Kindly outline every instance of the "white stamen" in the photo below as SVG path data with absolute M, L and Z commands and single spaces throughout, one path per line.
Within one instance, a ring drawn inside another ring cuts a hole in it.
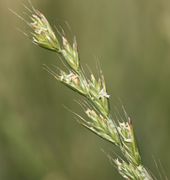
M 109 95 L 108 95 L 106 91 L 103 89 L 99 92 L 99 97 L 104 97 L 109 98 L 111 96 Z

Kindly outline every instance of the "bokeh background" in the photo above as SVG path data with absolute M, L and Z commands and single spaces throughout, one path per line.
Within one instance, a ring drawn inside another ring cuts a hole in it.
M 15 29 L 19 28 L 25 30 L 25 25 L 7 9 L 10 8 L 22 14 L 24 10 L 22 4 L 28 4 L 27 0 L 0 0 L 0 179 L 8 180 L 87 180 L 122 179 L 114 169 L 101 149 L 112 153 L 112 146 L 98 137 L 81 127 L 74 119 L 73 115 L 65 109 L 63 105 L 70 107 L 73 111 L 80 112 L 79 106 L 73 100 L 78 96 L 57 82 L 42 68 L 42 64 L 53 65 L 61 65 L 56 55 L 37 47 Z M 133 121 L 144 164 L 156 174 L 157 170 L 154 160 L 160 161 L 167 176 L 170 177 L 170 72 L 170 2 L 165 0 L 47 0 L 32 0 L 33 5 L 43 12 L 52 24 L 60 25 L 67 29 L 63 22 L 68 21 L 72 30 L 67 32 L 70 40 L 73 34 L 77 36 L 82 64 L 88 64 L 96 73 L 96 59 L 99 59 L 106 79 L 112 107 L 117 106 L 119 97 Z

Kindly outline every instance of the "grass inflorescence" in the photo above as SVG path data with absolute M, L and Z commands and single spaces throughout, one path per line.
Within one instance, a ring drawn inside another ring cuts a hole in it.
M 46 67 L 46 70 L 54 76 L 54 78 L 72 90 L 78 93 L 86 99 L 81 104 L 85 113 L 88 118 L 85 119 L 78 115 L 80 123 L 85 127 L 107 141 L 111 142 L 113 146 L 118 148 L 122 156 L 112 157 L 111 160 L 113 162 L 119 173 L 124 179 L 137 180 L 151 180 L 155 179 L 145 167 L 142 163 L 141 156 L 137 145 L 132 122 L 128 115 L 122 122 L 122 119 L 115 119 L 111 114 L 109 102 L 110 96 L 107 91 L 106 84 L 102 71 L 100 70 L 100 75 L 97 79 L 92 72 L 89 78 L 86 75 L 80 62 L 76 39 L 75 36 L 72 44 L 69 43 L 64 33 L 60 33 L 60 37 L 58 37 L 50 25 L 48 21 L 44 15 L 39 11 L 33 7 L 30 9 L 26 8 L 29 14 L 29 20 L 27 21 L 23 18 L 18 15 L 16 15 L 27 23 L 31 30 L 27 35 L 31 39 L 33 43 L 45 49 L 51 50 L 63 58 L 63 63 L 67 66 L 67 70 L 61 69 L 59 67 L 59 72 L 52 71 L 50 68 Z

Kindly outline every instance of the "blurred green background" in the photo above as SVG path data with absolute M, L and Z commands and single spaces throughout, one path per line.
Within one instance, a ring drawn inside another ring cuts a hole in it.
M 28 4 L 27 1 L 15 0 L 0 0 L 0 179 L 8 180 L 87 180 L 122 179 L 114 169 L 101 149 L 103 149 L 107 152 L 112 152 L 112 146 L 81 127 L 74 119 L 71 113 L 63 108 L 63 104 L 71 108 L 73 111 L 80 112 L 79 106 L 72 100 L 78 97 L 65 87 L 57 82 L 42 68 L 42 64 L 53 65 L 60 65 L 59 61 L 56 55 L 35 46 L 19 32 L 15 30 L 18 27 L 25 30 L 25 25 L 16 17 L 9 12 L 9 7 L 21 14 L 24 9 L 21 3 Z M 84 65 L 87 64 L 96 72 L 96 57 L 99 59 L 107 82 L 108 90 L 111 95 L 111 103 L 112 107 L 118 104 L 118 99 L 120 98 L 133 121 L 135 128 L 144 164 L 156 174 L 157 169 L 155 167 L 154 160 L 161 162 L 166 174 L 170 177 L 170 99 L 170 2 L 162 0 L 47 0 L 32 0 L 33 5 L 43 12 L 48 18 L 51 24 L 63 25 L 64 21 L 68 21 L 72 29 L 72 33 L 67 33 L 70 40 L 73 32 L 76 35 L 80 51 L 81 60 Z

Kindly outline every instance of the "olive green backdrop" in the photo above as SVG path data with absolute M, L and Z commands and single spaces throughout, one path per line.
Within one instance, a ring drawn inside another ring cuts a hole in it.
M 0 179 L 5 180 L 104 180 L 121 179 L 102 151 L 112 153 L 112 146 L 80 126 L 74 119 L 73 115 L 65 109 L 63 105 L 70 107 L 74 111 L 81 113 L 80 107 L 73 101 L 79 97 L 57 82 L 42 68 L 42 64 L 53 65 L 61 65 L 56 55 L 37 47 L 15 29 L 19 28 L 25 30 L 25 25 L 18 18 L 11 14 L 8 7 L 22 14 L 24 10 L 22 3 L 29 5 L 27 1 L 15 0 L 0 0 Z M 33 5 L 47 16 L 51 24 L 62 25 L 71 41 L 72 35 L 76 35 L 79 47 L 81 60 L 84 65 L 88 64 L 95 73 L 96 71 L 96 62 L 99 58 L 106 80 L 109 94 L 111 94 L 111 105 L 120 107 L 120 98 L 133 121 L 144 164 L 156 174 L 157 169 L 154 161 L 160 161 L 166 174 L 170 177 L 170 72 L 170 2 L 163 0 L 43 0 L 32 0 Z M 71 30 L 65 25 L 65 21 L 69 22 Z

